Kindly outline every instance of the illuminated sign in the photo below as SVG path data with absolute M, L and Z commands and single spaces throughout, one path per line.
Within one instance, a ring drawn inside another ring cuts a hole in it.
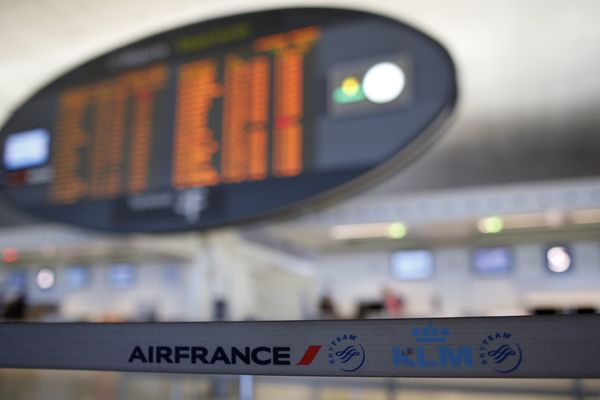
M 91 272 L 89 267 L 73 265 L 66 268 L 64 272 L 65 278 L 66 283 L 68 288 L 73 289 L 79 289 L 84 288 L 90 285 L 92 280 Z
M 133 265 L 127 264 L 114 264 L 109 267 L 108 274 L 108 282 L 110 287 L 118 289 L 125 289 L 133 287 L 135 285 L 137 276 L 136 273 L 136 269 Z
M 48 267 L 44 267 L 38 271 L 36 275 L 35 280 L 37 287 L 43 290 L 48 290 L 52 289 L 55 285 L 56 281 L 56 274 L 54 270 Z
M 116 231 L 171 231 L 208 228 L 259 217 L 329 195 L 360 177 L 380 175 L 381 165 L 397 166 L 425 144 L 454 106 L 456 94 L 454 67 L 446 51 L 431 38 L 403 24 L 381 16 L 349 10 L 308 8 L 265 11 L 204 22 L 156 35 L 97 58 L 50 83 L 15 112 L 1 131 L 3 162 L 2 180 L 4 198 L 26 211 L 39 217 L 92 228 Z
M 569 247 L 565 245 L 553 245 L 548 247 L 546 251 L 546 268 L 550 271 L 554 273 L 564 273 L 568 271 L 572 268 L 573 263 L 573 259 L 571 251 Z
M 390 275 L 394 278 L 398 279 L 411 280 L 428 279 L 433 275 L 434 269 L 434 258 L 432 253 L 427 250 L 402 250 L 392 253 L 390 259 Z
M 6 170 L 14 170 L 33 167 L 42 165 L 48 161 L 49 153 L 49 133 L 43 129 L 35 129 L 30 131 L 13 133 L 6 138 L 4 150 L 3 165 Z
M 504 275 L 510 272 L 513 266 L 513 257 L 509 248 L 505 247 L 493 247 L 491 248 L 482 248 L 474 250 L 472 257 L 472 265 L 474 273 L 481 275 Z

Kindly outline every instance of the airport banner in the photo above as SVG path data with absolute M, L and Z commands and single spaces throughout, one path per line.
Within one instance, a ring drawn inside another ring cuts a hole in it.
M 0 323 L 0 368 L 28 368 L 214 374 L 313 376 L 425 377 L 490 378 L 600 378 L 600 316 L 595 315 L 559 316 L 487 317 L 416 319 L 239 322 L 135 323 L 98 324 L 94 323 Z

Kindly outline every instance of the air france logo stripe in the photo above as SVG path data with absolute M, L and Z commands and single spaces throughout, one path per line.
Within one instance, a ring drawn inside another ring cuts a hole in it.
M 322 346 L 318 345 L 310 345 L 304 354 L 301 359 L 296 365 L 301 366 L 309 365 L 312 363 L 319 352 Z

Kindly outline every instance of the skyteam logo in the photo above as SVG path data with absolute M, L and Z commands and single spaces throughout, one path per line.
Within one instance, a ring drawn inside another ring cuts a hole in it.
M 392 362 L 395 367 L 422 368 L 443 368 L 447 367 L 466 368 L 473 368 L 473 349 L 469 346 L 455 346 L 447 344 L 449 338 L 451 333 L 448 327 L 435 327 L 431 321 L 425 327 L 414 327 L 411 331 L 415 344 L 408 344 L 392 348 Z
M 364 364 L 366 356 L 363 346 L 357 341 L 357 335 L 345 335 L 347 334 L 337 337 L 330 342 L 328 346 L 328 352 L 329 364 L 335 366 L 342 371 L 347 372 L 353 372 L 359 370 Z
M 522 361 L 522 352 L 520 346 L 514 341 L 512 333 L 502 332 L 497 332 L 489 335 L 481 341 L 479 351 L 479 357 L 481 365 L 488 367 L 499 373 L 509 373 L 518 369 Z

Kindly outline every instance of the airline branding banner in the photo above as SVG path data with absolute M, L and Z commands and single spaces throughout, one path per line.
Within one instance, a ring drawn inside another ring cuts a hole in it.
M 103 370 L 178 373 L 313 376 L 441 377 L 484 377 L 511 378 L 518 377 L 543 378 L 600 377 L 600 345 L 600 316 L 556 316 L 375 320 L 171 323 L 135 323 L 113 324 L 71 323 L 46 324 L 0 323 L 0 367 Z

